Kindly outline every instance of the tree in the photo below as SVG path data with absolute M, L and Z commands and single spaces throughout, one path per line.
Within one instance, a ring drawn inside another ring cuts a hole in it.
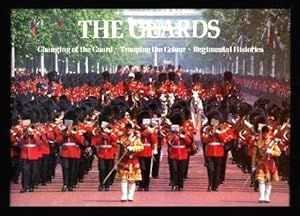
M 37 49 L 39 46 L 50 47 L 73 47 L 80 46 L 91 47 L 95 46 L 100 47 L 111 47 L 116 48 L 120 46 L 128 46 L 139 45 L 141 42 L 130 37 L 127 31 L 128 27 L 125 21 L 122 30 L 124 37 L 120 39 L 95 39 L 91 37 L 85 39 L 81 38 L 81 32 L 77 22 L 80 20 L 121 20 L 125 19 L 115 12 L 117 10 L 107 9 L 13 9 L 11 15 L 11 38 L 15 45 L 17 59 L 17 63 L 24 65 L 25 56 L 32 56 L 39 55 Z M 108 64 L 127 64 L 133 61 L 138 55 L 127 53 L 115 53 L 74 53 L 67 55 L 72 61 L 84 61 L 85 57 L 88 56 L 91 64 L 93 64 L 98 62 L 103 65 Z M 61 56 L 66 56 L 66 54 L 60 54 Z M 46 54 L 50 56 L 55 54 Z

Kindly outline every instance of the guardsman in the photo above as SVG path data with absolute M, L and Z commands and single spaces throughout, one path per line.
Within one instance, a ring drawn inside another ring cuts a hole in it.
M 278 171 L 279 169 L 279 175 L 283 176 L 282 177 L 281 180 L 288 180 L 289 156 L 290 136 L 290 131 L 291 127 L 290 120 L 290 111 L 287 109 L 283 109 L 280 115 L 280 125 L 279 132 L 277 136 L 280 140 L 279 147 L 282 153 L 281 153 L 280 157 Z
M 13 183 L 18 184 L 18 180 L 20 173 L 20 151 L 21 153 L 20 145 L 19 143 L 21 139 L 21 135 L 23 132 L 23 128 L 21 124 L 19 124 L 11 128 L 10 132 L 11 156 L 11 160 L 12 172 L 11 181 L 12 179 Z
M 194 143 L 194 135 L 196 132 L 195 127 L 194 129 L 193 123 L 190 119 L 186 119 L 183 123 L 181 129 L 187 135 L 185 136 L 189 136 L 191 140 L 191 145 L 189 145 L 188 152 L 188 156 L 187 160 L 184 174 L 184 178 L 187 179 L 188 177 L 188 170 L 189 166 L 190 156 L 194 154 L 196 152 L 192 152 L 196 149 L 192 149 L 193 145 L 198 145 Z
M 190 136 L 186 135 L 185 131 L 181 130 L 180 131 L 179 125 L 173 125 L 171 126 L 173 133 L 167 136 L 167 142 L 169 150 L 167 151 L 169 152 L 171 177 L 171 191 L 182 191 L 184 187 L 184 176 L 186 169 L 186 165 L 188 157 L 188 149 L 190 146 L 192 142 L 192 140 Z
M 229 150 L 231 150 L 237 137 L 231 124 L 225 122 L 220 125 L 220 127 L 221 129 L 219 133 L 219 137 L 222 143 L 224 143 L 224 155 L 222 158 L 220 176 L 220 183 L 223 183 L 225 180 L 226 167 L 226 163 L 228 155 Z
M 112 176 L 103 184 L 102 184 L 105 178 L 108 174 L 113 168 L 114 164 L 115 153 L 118 137 L 113 131 L 112 126 L 109 124 L 105 124 L 107 125 L 103 125 L 103 132 L 99 133 L 98 128 L 95 128 L 93 133 L 99 134 L 98 137 L 99 140 L 96 144 L 98 161 L 99 177 L 99 182 L 100 182 L 98 190 L 101 191 L 106 190 L 104 191 L 109 191 L 109 188 L 112 183 Z
M 221 166 L 222 158 L 224 155 L 224 144 L 221 140 L 219 136 L 221 130 L 219 129 L 220 125 L 223 118 L 221 113 L 217 111 L 212 111 L 212 112 L 208 114 L 208 125 L 205 126 L 202 131 L 202 141 L 204 145 L 206 160 L 207 158 L 207 166 L 206 164 L 208 175 L 208 180 L 209 182 L 207 191 L 218 191 L 218 187 L 221 182 L 220 179 Z
M 152 175 L 154 155 L 158 154 L 158 139 L 157 132 L 156 132 L 154 124 L 150 123 L 147 123 L 143 124 L 143 129 L 141 133 L 141 140 L 143 144 L 144 148 L 139 154 L 139 161 L 142 174 L 142 180 L 139 185 L 138 191 L 143 191 L 141 190 L 149 191 L 150 177 L 150 171 Z
M 61 146 L 60 154 L 62 161 L 63 181 L 63 185 L 62 190 L 63 192 L 67 190 L 72 191 L 75 184 L 76 186 L 76 160 L 79 160 L 81 152 L 80 149 L 79 145 L 83 143 L 84 139 L 83 135 L 78 132 L 76 127 L 74 126 L 68 125 L 68 127 L 64 126 L 61 129 L 63 130 L 64 140 Z
M 26 131 L 23 138 L 20 142 L 21 153 L 22 173 L 22 188 L 19 193 L 23 193 L 27 191 L 33 192 L 36 182 L 37 168 L 37 162 L 40 156 L 40 154 L 38 144 L 41 140 L 34 134 L 34 130 L 29 126 Z
M 50 153 L 50 147 L 48 143 L 48 139 L 47 134 L 46 127 L 45 125 L 41 127 L 41 140 L 40 149 L 42 154 L 41 165 L 41 174 L 40 172 L 41 180 L 41 184 L 44 185 L 51 180 L 51 176 L 49 176 L 49 164 L 48 164 Z

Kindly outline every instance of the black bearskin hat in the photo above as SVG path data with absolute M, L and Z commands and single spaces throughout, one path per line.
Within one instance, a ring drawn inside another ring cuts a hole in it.
M 110 80 L 110 73 L 108 71 L 104 71 L 102 74 L 103 80 L 108 81 Z
M 287 119 L 291 117 L 290 114 L 290 109 L 283 109 L 280 113 L 280 119 L 279 117 L 280 124 L 282 124 L 287 121 Z
M 145 118 L 149 118 L 151 117 L 151 113 L 150 109 L 142 108 L 144 109 L 142 109 L 136 114 L 136 118 L 138 125 L 142 125 L 144 117 Z
M 175 83 L 176 79 L 176 73 L 174 72 L 169 72 L 168 74 L 168 78 L 170 81 L 174 81 Z
M 184 117 L 182 112 L 176 111 L 175 111 L 171 113 L 169 117 L 169 118 L 172 123 L 173 124 L 182 125 L 183 121 L 184 121 Z
M 228 71 L 225 71 L 223 76 L 223 80 L 226 81 L 231 82 L 233 77 L 232 72 Z
M 259 123 L 264 124 L 268 123 L 267 122 L 266 116 L 263 110 L 258 108 L 254 108 L 249 114 L 249 119 L 250 123 L 254 125 L 255 132 L 256 131 L 258 131 L 258 127 Z
M 239 113 L 241 117 L 243 117 L 249 113 L 252 109 L 252 107 L 249 103 L 243 102 L 242 102 L 239 107 L 240 107 L 240 113 Z
M 78 121 L 78 115 L 77 110 L 73 110 L 75 109 L 71 110 L 66 113 L 65 112 L 64 119 L 65 120 L 73 120 L 73 125 L 76 125 Z
M 219 120 L 220 123 L 224 122 L 224 117 L 222 113 L 218 110 L 212 110 L 214 111 L 209 112 L 207 116 L 209 124 L 210 124 L 211 120 L 214 119 Z
M 50 81 L 48 82 L 55 81 L 53 82 L 58 82 L 58 77 L 57 72 L 53 71 L 50 71 L 47 75 L 48 80 Z
M 165 73 L 160 73 L 158 77 L 158 81 L 161 83 L 167 80 L 167 74 Z
M 142 80 L 143 76 L 142 72 L 135 72 L 135 80 L 140 81 Z
M 200 81 L 200 74 L 198 73 L 194 73 L 192 76 L 192 82 L 195 83 L 199 83 Z

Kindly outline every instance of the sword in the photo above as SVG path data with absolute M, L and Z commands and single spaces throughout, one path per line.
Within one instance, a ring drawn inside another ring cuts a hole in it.
M 249 180 L 251 177 L 251 175 L 248 176 L 248 177 L 244 182 L 240 188 L 240 191 L 242 189 Z
M 153 166 L 154 155 L 152 154 L 150 166 L 150 169 L 149 178 L 152 178 L 152 174 Z
M 252 176 L 255 175 L 255 169 L 248 177 L 245 181 L 240 188 L 241 189 L 242 189 Z
M 114 166 L 107 175 L 104 179 L 102 183 L 100 184 L 103 185 L 104 185 L 109 178 L 115 170 L 117 170 L 118 165 L 123 159 L 127 154 L 127 151 L 124 151 L 123 155 L 121 156 L 119 160 L 118 160 Z
M 150 165 L 150 169 L 149 178 L 153 178 L 152 177 L 153 163 L 156 161 L 154 154 L 152 154 Z

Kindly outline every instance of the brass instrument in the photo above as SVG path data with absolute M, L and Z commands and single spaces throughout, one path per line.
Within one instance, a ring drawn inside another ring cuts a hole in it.
M 207 125 L 202 128 L 202 132 L 206 134 L 210 134 L 211 128 L 211 126 L 209 125 Z
M 174 132 L 173 133 L 171 136 L 170 141 L 168 141 L 168 145 L 171 146 L 173 146 L 178 139 L 176 136 L 178 135 L 176 134 L 178 133 Z
M 288 142 L 290 139 L 290 129 L 289 128 L 285 128 L 284 132 L 283 130 L 283 135 L 282 135 L 284 140 Z
M 245 117 L 243 117 L 239 123 L 239 128 L 238 126 L 239 131 L 238 138 L 239 136 L 239 140 L 244 141 L 246 140 L 246 137 L 250 136 L 248 135 L 256 134 L 255 130 L 254 129 L 253 125 L 252 125 L 247 121 Z

